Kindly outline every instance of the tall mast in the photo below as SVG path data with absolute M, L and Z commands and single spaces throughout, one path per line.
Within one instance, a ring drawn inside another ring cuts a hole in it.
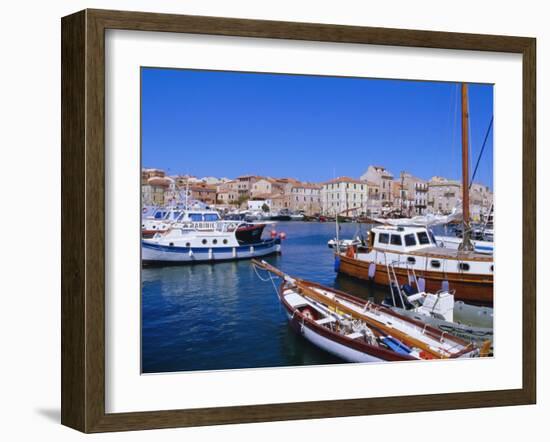
M 468 96 L 468 87 L 466 83 L 462 83 L 462 192 L 463 232 L 463 240 L 460 246 L 460 250 L 470 251 L 474 248 L 470 238 L 471 234 L 470 227 L 469 187 L 469 141 L 468 137 L 469 131 Z

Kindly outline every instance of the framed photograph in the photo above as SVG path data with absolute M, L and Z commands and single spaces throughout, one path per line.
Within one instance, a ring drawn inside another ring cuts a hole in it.
M 97 10 L 87 10 L 62 18 L 62 423 L 85 433 L 528 404 L 536 402 L 536 275 L 535 38 Z

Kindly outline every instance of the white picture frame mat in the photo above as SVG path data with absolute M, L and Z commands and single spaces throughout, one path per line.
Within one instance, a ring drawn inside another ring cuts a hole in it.
M 112 30 L 106 31 L 106 270 L 106 409 L 108 413 L 310 401 L 521 388 L 522 382 L 522 284 L 522 55 L 484 52 L 426 49 L 249 38 Z M 488 83 L 494 83 L 494 147 L 495 236 L 498 240 L 495 258 L 495 357 L 475 360 L 425 361 L 406 363 L 359 364 L 189 372 L 140 375 L 140 212 L 140 70 L 142 66 L 261 72 Z

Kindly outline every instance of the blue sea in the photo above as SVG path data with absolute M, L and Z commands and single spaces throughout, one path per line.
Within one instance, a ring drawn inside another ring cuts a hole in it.
M 249 260 L 232 262 L 146 268 L 142 269 L 142 373 L 153 373 L 182 371 L 314 365 L 343 363 L 343 361 L 315 347 L 291 330 L 272 283 L 259 278 Z M 327 241 L 335 236 L 335 224 L 311 222 L 280 222 L 274 227 L 277 231 L 287 233 L 287 239 L 283 241 L 282 254 L 265 258 L 269 262 L 289 274 L 343 290 L 365 299 L 382 300 L 385 294 L 384 289 L 334 273 L 333 251 L 327 247 Z M 350 238 L 360 233 L 366 233 L 365 226 L 359 233 L 357 223 L 343 223 L 340 234 L 342 238 Z M 265 272 L 259 271 L 265 280 Z

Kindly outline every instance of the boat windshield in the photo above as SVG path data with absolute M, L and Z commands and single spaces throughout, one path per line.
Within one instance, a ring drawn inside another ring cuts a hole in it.
M 419 244 L 423 245 L 430 244 L 430 240 L 427 232 L 425 231 L 418 231 L 417 234 Z
M 218 221 L 220 218 L 218 214 L 216 213 L 207 213 L 205 214 L 204 215 L 204 221 Z

